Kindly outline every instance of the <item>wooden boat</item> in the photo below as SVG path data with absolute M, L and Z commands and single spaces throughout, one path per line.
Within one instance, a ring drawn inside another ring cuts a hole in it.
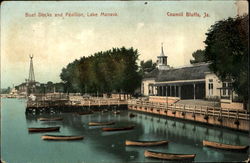
M 92 114 L 94 113 L 92 111 L 89 111 L 85 112 L 80 112 L 77 114 L 81 115 L 85 115 Z
M 216 142 L 214 142 L 203 140 L 203 146 L 206 146 L 220 149 L 231 150 L 244 150 L 248 149 L 249 146 L 240 146 L 236 145 L 224 144 Z
M 28 128 L 28 131 L 31 132 L 48 132 L 59 131 L 60 127 L 45 127 L 43 128 Z
M 159 159 L 172 160 L 193 160 L 195 158 L 196 154 L 177 154 L 167 153 L 163 153 L 159 152 L 151 151 L 146 150 L 144 153 L 144 156 L 147 157 L 155 158 Z
M 63 118 L 38 118 L 39 121 L 59 121 L 63 120 Z
M 115 124 L 115 122 L 89 122 L 89 124 L 87 125 L 92 126 L 98 126 L 111 125 Z
M 109 110 L 106 109 L 102 110 L 103 113 L 108 112 L 108 111 Z
M 81 140 L 85 137 L 81 136 L 70 136 L 56 135 L 43 135 L 41 138 L 44 140 Z
M 154 146 L 159 145 L 168 144 L 168 141 L 163 140 L 159 141 L 134 141 L 126 140 L 125 143 L 127 146 Z
M 128 126 L 128 127 L 114 128 L 102 128 L 103 131 L 116 131 L 129 130 L 133 129 L 135 126 Z

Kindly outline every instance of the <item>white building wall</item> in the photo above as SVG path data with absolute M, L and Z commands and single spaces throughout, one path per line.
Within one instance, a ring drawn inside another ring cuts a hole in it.
M 154 84 L 155 82 L 155 80 L 149 79 L 150 80 L 145 79 L 142 81 L 141 92 L 144 96 L 149 96 L 149 84 Z M 155 90 L 154 91 L 155 93 Z
M 217 76 L 213 73 L 206 73 L 205 78 L 205 82 L 206 98 L 209 99 L 213 99 L 218 98 L 219 100 L 220 96 L 220 89 L 217 89 L 222 87 L 222 83 Z M 213 85 L 211 90 L 211 84 Z

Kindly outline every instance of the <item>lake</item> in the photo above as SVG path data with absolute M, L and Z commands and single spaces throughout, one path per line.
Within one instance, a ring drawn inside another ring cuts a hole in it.
M 1 98 L 1 128 L 2 132 L 1 147 L 1 158 L 8 163 L 100 163 L 98 162 L 109 163 L 140 162 L 163 162 L 160 160 L 145 158 L 143 154 L 146 149 L 163 152 L 170 153 L 196 154 L 195 161 L 212 162 L 221 162 L 242 161 L 247 159 L 249 151 L 245 152 L 237 152 L 227 151 L 205 147 L 202 146 L 202 139 L 237 145 L 249 145 L 249 134 L 245 133 L 217 127 L 210 126 L 156 115 L 125 110 L 118 114 L 111 112 L 97 112 L 87 115 L 80 115 L 72 113 L 55 113 L 39 115 L 25 114 L 26 101 L 23 99 L 13 99 Z M 124 126 L 133 125 L 137 126 L 133 130 L 110 132 L 103 132 L 100 127 L 89 127 L 87 123 L 91 121 L 116 121 L 116 124 L 112 126 Z M 150 147 L 131 147 L 125 146 L 125 140 L 169 140 L 169 145 Z M 41 136 L 46 134 L 71 135 L 83 135 L 85 139 L 76 141 L 46 141 L 41 139 Z M 60 126 L 60 132 L 42 133 L 28 133 L 28 127 L 48 127 L 50 126 Z M 36 120 L 39 117 L 62 117 L 64 121 L 50 122 L 44 122 Z M 127 116 L 132 112 L 138 115 L 133 118 Z

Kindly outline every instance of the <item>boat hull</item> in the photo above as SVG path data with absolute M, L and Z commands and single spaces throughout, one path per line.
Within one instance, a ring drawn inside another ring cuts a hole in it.
M 144 153 L 144 156 L 147 157 L 160 159 L 169 160 L 192 160 L 194 159 L 196 155 L 194 154 L 178 154 L 164 153 L 152 151 L 147 151 L 147 149 Z
M 62 118 L 38 118 L 39 121 L 62 121 L 64 119 Z
M 127 146 L 154 146 L 168 144 L 168 141 L 163 140 L 161 141 L 134 141 L 126 140 L 125 143 Z
M 43 140 L 62 140 L 66 141 L 75 140 L 81 140 L 85 137 L 81 136 L 65 136 L 51 135 L 45 135 L 41 137 Z
M 217 143 L 219 142 L 214 142 L 203 140 L 203 146 L 211 147 L 219 149 L 230 150 L 237 150 L 242 151 L 247 150 L 249 146 L 240 146 L 227 144 Z
M 80 115 L 84 115 L 93 114 L 93 112 L 80 112 L 76 114 Z
M 48 132 L 59 131 L 60 129 L 60 127 L 49 127 L 45 128 L 28 128 L 28 131 L 31 132 Z
M 120 131 L 127 130 L 131 130 L 136 126 L 128 126 L 130 127 L 116 128 L 102 128 L 103 131 L 109 131 L 107 132 L 112 131 Z
M 111 125 L 115 124 L 115 122 L 89 122 L 89 124 L 87 125 L 92 126 L 98 126 Z

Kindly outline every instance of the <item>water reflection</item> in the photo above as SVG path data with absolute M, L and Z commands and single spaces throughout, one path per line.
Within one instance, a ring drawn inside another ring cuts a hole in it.
M 227 151 L 213 149 L 202 146 L 202 140 L 218 141 L 219 142 L 238 145 L 248 145 L 248 135 L 244 133 L 230 130 L 193 123 L 172 118 L 168 118 L 156 115 L 151 115 L 139 112 L 132 113 L 138 115 L 130 119 L 129 115 L 133 111 L 123 111 L 119 114 L 113 114 L 113 112 L 97 112 L 87 115 L 80 115 L 69 112 L 46 112 L 38 114 L 25 114 L 25 103 L 21 103 L 12 99 L 12 100 L 3 101 L 3 119 L 2 123 L 3 133 L 3 159 L 9 162 L 29 162 L 33 163 L 52 162 L 83 162 L 92 163 L 103 162 L 107 163 L 132 162 L 163 162 L 160 160 L 153 160 L 144 157 L 143 153 L 145 149 L 165 152 L 170 153 L 197 153 L 195 161 L 241 161 L 247 159 L 247 153 L 238 153 Z M 61 126 L 60 132 L 54 134 L 67 135 L 83 135 L 85 140 L 74 142 L 49 142 L 41 140 L 43 133 L 33 134 L 28 134 L 27 127 L 34 127 Z M 135 129 L 126 131 L 116 132 L 103 132 L 100 127 L 89 127 L 88 123 L 92 121 L 116 121 L 115 127 L 124 126 L 136 125 Z M 167 140 L 171 141 L 168 145 L 155 147 L 125 147 L 125 140 Z M 55 117 L 62 117 L 63 121 L 46 122 L 36 120 L 42 117 L 50 118 Z M 13 134 L 14 130 L 17 134 Z M 39 150 L 33 150 L 38 148 L 39 146 Z

